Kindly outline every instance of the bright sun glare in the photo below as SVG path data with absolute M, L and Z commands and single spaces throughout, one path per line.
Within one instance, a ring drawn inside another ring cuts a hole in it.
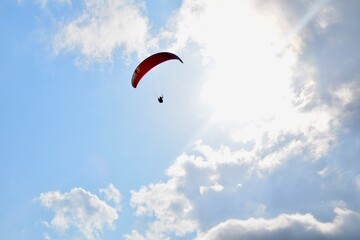
M 257 13 L 253 7 L 237 0 L 232 6 L 224 6 L 226 14 L 222 19 L 207 16 L 210 23 L 214 28 L 210 31 L 203 30 L 203 38 L 208 40 L 205 51 L 213 61 L 209 64 L 211 69 L 208 73 L 207 80 L 202 88 L 201 99 L 212 110 L 213 120 L 223 123 L 237 121 L 243 122 L 271 118 L 290 107 L 290 85 L 291 69 L 295 61 L 294 53 L 281 49 L 281 43 L 280 28 L 275 20 L 264 17 Z M 229 21 L 234 22 L 233 27 L 225 27 Z M 232 37 L 224 39 L 224 35 Z

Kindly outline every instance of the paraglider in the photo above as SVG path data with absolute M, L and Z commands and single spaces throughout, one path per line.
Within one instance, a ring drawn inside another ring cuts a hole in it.
M 161 103 L 163 103 L 163 95 L 160 95 L 158 98 L 158 102 Z
M 150 56 L 141 62 L 134 71 L 133 75 L 132 76 L 131 83 L 134 88 L 136 88 L 143 76 L 153 68 L 162 63 L 166 61 L 173 60 L 178 60 L 182 63 L 184 62 L 176 55 L 172 53 L 168 52 L 160 52 Z M 163 102 L 163 97 L 162 95 L 158 97 L 159 104 Z

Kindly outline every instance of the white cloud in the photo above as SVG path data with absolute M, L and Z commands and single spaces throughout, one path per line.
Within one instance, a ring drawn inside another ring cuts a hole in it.
M 133 230 L 131 234 L 125 234 L 124 237 L 125 240 L 145 240 L 145 238 L 138 232 L 134 230 Z
M 144 54 L 148 50 L 149 44 L 149 23 L 147 17 L 142 14 L 144 5 L 133 0 L 84 0 L 85 8 L 81 15 L 75 17 L 71 20 L 63 23 L 59 23 L 59 30 L 54 38 L 53 45 L 54 49 L 57 54 L 63 51 L 79 51 L 82 60 L 93 62 L 111 61 L 116 49 L 121 49 L 124 56 L 128 56 L 133 53 L 140 55 Z
M 359 236 L 357 229 L 351 222 L 360 223 L 356 202 L 358 197 L 352 198 L 344 179 L 333 173 L 334 165 L 341 164 L 332 158 L 343 158 L 336 155 L 328 158 L 339 142 L 338 136 L 348 111 L 355 111 L 358 92 L 358 81 L 338 79 L 337 84 L 327 85 L 329 79 L 325 73 L 328 69 L 313 62 L 313 53 L 325 40 L 333 30 L 333 26 L 344 20 L 340 9 L 330 1 L 303 1 L 299 2 L 273 1 L 226 1 L 184 0 L 176 16 L 170 22 L 166 34 L 174 40 L 172 48 L 177 50 L 187 48 L 194 43 L 198 46 L 198 52 L 203 58 L 205 80 L 200 93 L 205 106 L 214 111 L 205 131 L 209 131 L 220 126 L 227 130 L 232 141 L 228 146 L 217 143 L 220 147 L 214 147 L 205 143 L 207 139 L 195 142 L 194 154 L 182 154 L 166 171 L 169 180 L 142 187 L 139 191 L 132 191 L 131 205 L 136 209 L 137 217 L 150 216 L 149 224 L 143 233 L 138 229 L 127 235 L 128 239 L 166 239 L 174 233 L 182 237 L 191 233 L 204 232 L 198 239 L 231 239 L 263 237 L 270 239 L 292 239 L 293 234 L 300 239 L 345 239 L 349 236 Z M 355 210 L 336 208 L 334 221 L 327 221 L 334 201 L 351 202 Z M 172 225 L 180 226 L 194 223 L 180 234 L 179 229 Z M 177 204 L 178 210 L 174 212 L 173 203 Z M 299 215 L 298 211 L 312 213 Z M 324 50 L 335 46 L 330 44 Z
M 121 202 L 122 198 L 121 194 L 118 189 L 117 190 L 113 184 L 109 184 L 107 188 L 102 189 L 98 190 L 101 192 L 100 193 L 104 195 L 106 200 L 109 201 L 111 201 L 115 204 L 115 208 L 117 211 L 121 211 L 122 207 L 121 206 Z
M 190 214 L 192 209 L 192 206 L 188 199 L 180 192 L 175 189 L 179 186 L 172 179 L 166 183 L 162 183 L 152 184 L 147 187 L 142 187 L 138 192 L 132 191 L 131 195 L 131 206 L 136 208 L 136 216 L 149 216 L 154 218 L 154 221 L 149 224 L 148 229 L 145 234 L 145 239 L 166 239 L 166 235 L 163 233 L 171 232 L 178 236 L 183 236 L 194 231 L 198 224 L 192 219 Z M 131 235 L 127 235 L 127 239 L 141 239 L 135 230 Z
M 81 234 L 82 238 L 89 239 L 99 239 L 100 235 L 104 228 L 113 226 L 113 222 L 118 218 L 117 210 L 112 207 L 95 195 L 81 188 L 73 188 L 69 193 L 61 193 L 57 191 L 42 193 L 38 199 L 43 206 L 50 209 L 54 212 L 54 216 L 50 222 L 45 222 L 45 225 L 60 232 L 65 232 L 72 229 L 76 229 Z M 50 235 L 45 234 L 49 239 Z
M 358 234 L 356 226 L 348 223 L 360 221 L 360 215 L 354 211 L 337 208 L 335 212 L 338 216 L 331 222 L 322 222 L 316 219 L 310 214 L 281 214 L 281 211 L 290 212 L 297 211 L 297 209 L 311 209 L 316 213 L 321 215 L 321 211 L 317 212 L 317 208 L 324 208 L 329 209 L 335 206 L 332 198 L 323 199 L 323 195 L 331 191 L 333 181 L 338 181 L 337 176 L 328 175 L 327 180 L 331 186 L 328 189 L 321 179 L 327 168 L 312 174 L 308 171 L 314 168 L 308 163 L 300 161 L 295 165 L 288 163 L 283 166 L 284 170 L 278 173 L 275 171 L 268 175 L 259 175 L 257 171 L 253 171 L 258 167 L 256 161 L 249 161 L 241 155 L 241 151 L 237 152 L 231 152 L 228 147 L 222 147 L 216 150 L 198 141 L 195 148 L 199 152 L 195 155 L 181 155 L 167 171 L 169 178 L 167 182 L 152 184 L 137 191 L 132 191 L 131 204 L 135 209 L 138 217 L 146 216 L 151 217 L 147 230 L 142 234 L 135 230 L 130 234 L 126 235 L 127 239 L 167 239 L 172 232 L 181 237 L 196 232 L 204 232 L 199 239 L 237 239 L 241 237 L 248 238 L 268 236 L 268 239 L 283 239 L 278 237 L 283 235 L 299 234 L 299 239 L 318 239 L 328 239 L 335 235 L 334 239 L 346 239 L 347 233 L 351 236 Z M 246 220 L 231 219 L 231 216 L 272 216 L 275 212 L 281 215 L 271 219 L 253 218 Z M 346 208 L 345 200 L 340 204 L 335 204 L 336 207 Z M 232 233 L 232 226 L 235 234 L 232 238 L 225 233 Z
M 201 195 L 205 194 L 207 191 L 211 191 L 220 192 L 224 189 L 224 186 L 220 184 L 216 183 L 216 184 L 209 186 L 200 186 L 199 190 Z
M 190 43 L 196 43 L 199 47 L 199 51 L 203 57 L 204 63 L 208 63 L 206 74 L 207 78 L 200 90 L 199 95 L 205 106 L 212 111 L 212 120 L 216 122 L 245 123 L 261 118 L 266 118 L 289 107 L 289 88 L 289 78 L 291 73 L 290 69 L 296 60 L 296 55 L 291 51 L 282 51 L 281 46 L 283 31 L 276 23 L 276 19 L 271 16 L 266 16 L 258 13 L 250 1 L 240 1 L 226 0 L 224 1 L 184 1 L 177 18 L 177 28 L 175 32 L 175 47 L 185 46 Z
M 205 107 L 212 111 L 208 126 L 225 125 L 229 128 L 232 139 L 238 142 L 252 144 L 253 152 L 264 152 L 273 151 L 272 155 L 267 154 L 258 166 L 271 170 L 279 166 L 290 157 L 305 153 L 311 158 L 319 159 L 327 154 L 336 141 L 336 132 L 339 127 L 344 103 L 352 93 L 344 92 L 333 93 L 339 96 L 340 104 L 329 106 L 319 100 L 317 70 L 301 59 L 307 38 L 303 33 L 307 27 L 320 19 L 329 26 L 335 23 L 335 9 L 325 1 L 319 1 L 315 3 L 305 2 L 302 7 L 308 9 L 303 16 L 292 14 L 293 20 L 288 21 L 289 14 L 283 10 L 291 7 L 282 2 L 266 2 L 263 7 L 259 2 L 226 0 L 222 1 L 184 1 L 168 30 L 174 41 L 173 49 L 185 48 L 189 43 L 197 44 L 204 61 L 210 65 L 205 70 L 207 78 L 199 93 Z
M 282 214 L 273 219 L 253 218 L 242 220 L 230 219 L 215 226 L 205 233 L 200 234 L 197 240 L 205 239 L 208 240 L 215 240 L 226 239 L 230 240 L 241 239 L 278 239 L 276 240 L 288 239 L 355 239 L 359 236 L 360 232 L 359 228 L 353 227 L 360 223 L 360 214 L 347 209 L 336 208 L 335 211 L 336 217 L 330 222 L 320 222 L 315 217 L 310 214 Z
M 270 170 L 282 165 L 284 161 L 288 160 L 293 155 L 297 154 L 301 151 L 303 147 L 301 142 L 299 141 L 291 141 L 283 148 L 280 149 L 267 155 L 261 160 L 260 159 L 259 165 L 260 169 L 270 169 Z

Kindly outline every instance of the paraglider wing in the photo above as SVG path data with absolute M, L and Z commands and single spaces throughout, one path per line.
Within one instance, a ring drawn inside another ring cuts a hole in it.
M 141 62 L 137 67 L 134 72 L 132 76 L 132 82 L 131 82 L 133 87 L 136 88 L 138 84 L 144 75 L 153 68 L 158 65 L 166 61 L 171 60 L 178 60 L 182 63 L 184 62 L 176 55 L 172 53 L 168 52 L 161 52 L 153 55 L 152 55 Z

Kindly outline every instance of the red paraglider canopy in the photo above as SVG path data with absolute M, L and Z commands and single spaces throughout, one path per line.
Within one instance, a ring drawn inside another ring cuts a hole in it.
M 176 55 L 172 53 L 168 52 L 160 52 L 150 56 L 141 62 L 137 67 L 134 72 L 132 76 L 132 82 L 131 82 L 133 87 L 136 88 L 138 84 L 144 75 L 153 68 L 158 65 L 166 61 L 171 60 L 178 60 L 182 63 L 184 62 Z

